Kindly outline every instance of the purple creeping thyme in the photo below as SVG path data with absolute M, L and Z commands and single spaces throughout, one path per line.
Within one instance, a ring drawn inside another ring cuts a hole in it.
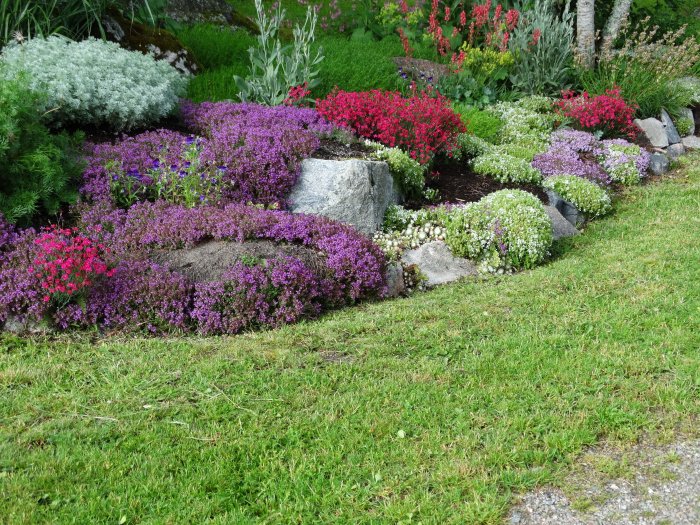
M 532 166 L 537 169 L 546 177 L 561 175 L 573 175 L 593 181 L 601 185 L 609 185 L 611 181 L 609 176 L 596 160 L 589 158 L 582 158 L 580 154 L 574 149 L 560 143 L 558 144 L 552 144 L 546 152 L 536 155 L 532 162 Z
M 278 326 L 282 324 L 294 322 L 303 317 L 314 317 L 321 311 L 321 287 L 318 278 L 300 260 L 290 257 L 280 257 L 265 264 L 252 266 L 239 262 L 226 272 L 220 281 L 198 284 L 194 296 L 194 305 L 191 316 L 197 321 L 200 332 L 204 334 L 225 333 L 236 333 L 248 327 L 261 326 Z
M 601 142 L 604 159 L 603 164 L 606 169 L 610 169 L 616 166 L 633 160 L 640 177 L 646 176 L 650 164 L 651 156 L 647 151 L 635 145 L 624 139 L 608 139 Z M 622 154 L 617 156 L 614 152 L 617 148 Z
M 195 104 L 186 101 L 182 106 L 185 123 L 202 136 L 188 135 L 166 130 L 148 132 L 132 137 L 125 137 L 114 144 L 93 145 L 89 147 L 82 191 L 89 201 L 107 200 L 125 208 L 137 200 L 155 200 L 163 197 L 172 202 L 187 201 L 191 206 L 199 203 L 192 196 L 194 176 L 201 176 L 201 203 L 252 203 L 285 205 L 286 199 L 298 177 L 301 161 L 317 149 L 320 144 L 318 134 L 331 132 L 334 128 L 312 109 L 280 106 L 271 108 L 254 104 L 214 103 Z M 192 157 L 193 150 L 198 157 Z
M 12 244 L 6 244 L 0 254 L 0 323 L 4 322 L 10 315 L 15 315 L 22 319 L 30 318 L 39 319 L 43 317 L 47 310 L 47 304 L 42 300 L 45 293 L 42 289 L 40 279 L 32 269 L 32 262 L 38 252 L 38 248 L 34 241 L 37 237 L 36 231 L 32 229 L 25 229 L 7 240 Z

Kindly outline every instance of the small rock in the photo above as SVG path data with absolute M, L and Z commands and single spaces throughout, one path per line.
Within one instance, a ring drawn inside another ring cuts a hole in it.
M 682 118 L 689 119 L 692 123 L 692 124 L 687 136 L 692 136 L 695 132 L 695 124 L 693 111 L 689 108 L 681 108 L 679 117 Z
M 669 144 L 676 144 L 680 142 L 681 138 L 670 116 L 667 111 L 662 109 L 661 114 L 661 122 L 665 128 L 668 139 Z
M 555 206 L 545 206 L 545 210 L 549 216 L 552 223 L 553 233 L 553 237 L 555 241 L 560 239 L 577 235 L 580 233 L 577 228 L 566 219 Z
M 577 227 L 581 226 L 585 221 L 585 216 L 572 204 L 561 198 L 555 191 L 547 190 L 547 194 L 550 206 L 555 208 L 572 226 Z
M 700 149 L 700 137 L 694 136 L 688 136 L 690 137 L 685 137 L 682 139 L 682 143 L 685 148 L 690 149 Z
M 661 175 L 667 172 L 669 167 L 669 158 L 665 154 L 659 153 L 653 153 L 650 157 L 649 170 L 655 175 Z
M 406 292 L 403 268 L 400 263 L 390 263 L 387 268 L 386 276 L 387 282 L 387 297 L 392 298 L 401 296 Z
M 667 148 L 666 153 L 670 160 L 676 160 L 685 153 L 685 148 L 682 143 L 675 143 L 677 144 L 672 144 Z
M 654 118 L 648 118 L 643 120 L 635 119 L 634 124 L 638 126 L 643 132 L 652 145 L 652 146 L 664 148 L 669 145 L 669 139 L 666 130 L 661 122 Z
M 401 261 L 407 265 L 416 265 L 427 279 L 426 286 L 433 286 L 454 281 L 464 277 L 478 274 L 476 267 L 470 260 L 455 257 L 445 243 L 441 241 L 434 241 L 425 244 L 416 249 L 404 252 Z

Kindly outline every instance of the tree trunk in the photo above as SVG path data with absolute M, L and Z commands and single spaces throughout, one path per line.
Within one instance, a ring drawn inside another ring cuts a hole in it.
M 603 47 L 605 48 L 612 47 L 619 34 L 623 22 L 627 19 L 633 0 L 616 0 L 611 14 L 604 29 L 603 40 Z
M 594 0 L 577 0 L 577 43 L 579 58 L 581 65 L 587 68 L 592 68 L 594 64 L 595 50 L 595 19 Z

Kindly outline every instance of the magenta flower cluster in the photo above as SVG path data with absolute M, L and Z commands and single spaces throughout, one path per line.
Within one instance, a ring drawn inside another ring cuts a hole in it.
M 301 161 L 319 147 L 319 133 L 330 133 L 334 128 L 313 110 L 286 106 L 267 107 L 254 104 L 225 102 L 196 104 L 187 101 L 181 106 L 185 123 L 200 137 L 167 130 L 150 131 L 133 137 L 125 137 L 114 144 L 93 145 L 89 148 L 82 192 L 91 201 L 107 200 L 118 203 L 120 195 L 113 193 L 127 190 L 120 181 L 128 181 L 130 193 L 138 194 L 138 185 L 148 186 L 154 183 L 150 174 L 156 167 L 165 166 L 169 174 L 188 173 L 190 161 L 186 155 L 195 141 L 199 152 L 198 167 L 199 175 L 222 193 L 216 202 L 272 204 L 284 206 L 286 198 L 297 179 Z

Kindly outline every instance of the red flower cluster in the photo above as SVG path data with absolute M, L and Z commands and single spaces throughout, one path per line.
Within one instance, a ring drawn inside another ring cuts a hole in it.
M 33 241 L 39 247 L 39 251 L 28 271 L 41 279 L 41 285 L 46 294 L 43 298 L 44 302 L 48 302 L 53 296 L 58 294 L 73 295 L 91 284 L 93 278 L 100 275 L 111 277 L 115 271 L 108 268 L 103 258 L 107 251 L 103 244 L 97 243 L 88 237 L 79 235 L 77 229 L 71 228 L 59 228 L 56 224 L 42 230 L 44 231 Z
M 317 100 L 316 107 L 320 114 L 335 124 L 350 128 L 363 137 L 377 141 L 389 147 L 397 146 L 408 152 L 414 159 L 423 164 L 428 163 L 437 152 L 445 152 L 449 154 L 455 148 L 457 135 L 466 129 L 460 118 L 452 109 L 446 99 L 440 95 L 424 91 L 407 98 L 396 92 L 374 90 L 367 92 L 356 92 L 334 91 L 325 100 Z
M 294 86 L 289 89 L 287 97 L 282 103 L 287 106 L 299 105 L 305 98 L 309 96 L 311 92 L 308 88 L 308 82 L 304 82 L 304 83 L 297 86 Z
M 562 99 L 556 103 L 559 114 L 573 120 L 576 126 L 583 130 L 590 131 L 602 131 L 605 136 L 624 136 L 634 141 L 638 134 L 638 130 L 633 121 L 637 107 L 624 101 L 617 86 L 602 95 L 590 96 L 587 92 L 577 95 L 571 91 L 562 92 Z

